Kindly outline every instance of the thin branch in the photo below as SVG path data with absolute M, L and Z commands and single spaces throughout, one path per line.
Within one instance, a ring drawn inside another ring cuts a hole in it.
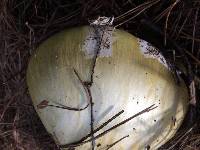
M 149 107 L 143 110 L 132 116 L 117 124 L 108 129 L 94 137 L 95 138 L 90 138 L 90 139 L 80 143 L 61 145 L 60 147 L 62 148 L 75 147 L 80 146 L 87 143 L 93 141 L 91 140 L 95 140 L 107 134 L 111 131 L 128 122 L 134 118 L 150 111 L 158 107 L 154 105 L 156 104 L 154 104 Z
M 183 29 L 183 28 L 188 20 L 188 19 L 192 12 L 192 10 L 189 10 L 180 28 L 176 36 L 176 40 L 178 37 L 181 37 L 179 36 Z
M 196 60 L 197 65 L 200 65 L 200 60 L 193 55 L 192 53 L 185 49 L 183 49 L 187 55 L 189 55 L 195 62 Z
M 105 27 L 104 26 L 98 27 L 99 26 L 94 26 L 95 31 L 95 35 L 96 34 L 98 38 L 96 39 L 98 40 L 97 43 L 99 43 L 94 57 L 94 61 L 92 67 L 90 84 L 87 85 L 91 86 L 93 83 L 93 79 L 94 71 L 96 64 L 97 59 L 101 50 L 101 45 L 105 31 Z M 99 35 L 100 37 L 98 29 L 101 29 L 99 28 L 103 28 L 103 32 L 101 36 L 100 38 Z
M 94 150 L 95 145 L 94 132 L 93 121 L 94 123 L 93 107 L 93 103 L 90 87 L 92 86 L 93 82 L 94 71 L 95 69 L 97 59 L 101 49 L 101 45 L 106 28 L 105 30 L 105 27 L 107 26 L 93 26 L 96 34 L 98 38 L 96 39 L 98 40 L 97 43 L 99 43 L 97 48 L 96 53 L 94 57 L 94 61 L 92 67 L 91 74 L 91 78 L 90 82 L 85 83 L 86 88 L 87 86 L 87 91 L 89 96 L 89 100 L 91 105 L 90 104 L 91 108 L 91 132 L 92 144 L 91 142 L 92 146 L 92 150 Z M 103 29 L 103 32 L 100 38 L 100 32 L 98 30 L 99 28 L 102 32 Z
M 171 6 L 169 11 L 167 15 L 167 17 L 165 23 L 164 36 L 164 44 L 166 47 L 167 38 L 167 34 L 166 36 L 167 32 L 168 24 L 169 17 L 173 8 L 175 7 L 180 0 L 176 0 Z
M 49 101 L 48 100 L 44 100 L 40 102 L 37 106 L 38 109 L 42 109 L 46 107 L 54 107 L 64 109 L 76 111 L 81 111 L 85 109 L 89 106 L 89 102 L 85 107 L 81 108 L 78 108 L 66 106 L 61 104 L 55 105 L 49 104 Z M 91 96 L 90 89 L 88 89 L 88 88 L 84 83 L 80 77 L 75 69 L 73 69 L 74 72 L 79 81 L 83 87 L 85 91 L 88 98 L 89 100 Z
M 192 45 L 192 54 L 194 52 L 194 48 L 195 40 L 194 41 L 196 30 L 196 24 L 198 15 L 199 9 L 197 9 L 195 15 L 193 28 L 193 32 Z
M 94 150 L 95 145 L 94 132 L 94 128 L 93 124 L 94 120 L 93 111 L 93 102 L 90 88 L 88 87 L 89 98 L 91 109 L 91 114 L 90 112 L 91 118 L 91 130 L 92 144 L 92 150 Z
M 56 105 L 48 104 L 50 102 L 46 100 L 41 101 L 43 102 L 39 102 L 41 103 L 37 105 L 38 110 L 39 109 L 42 109 L 48 107 L 54 107 L 64 109 L 76 111 L 81 111 L 85 109 L 90 105 L 88 104 L 84 107 L 83 108 L 79 108 L 71 107 L 60 104 Z
M 124 112 L 124 110 L 121 111 L 109 119 L 97 128 L 94 130 L 94 133 L 98 132 L 98 131 L 104 127 L 116 118 Z M 92 135 L 91 134 L 90 132 L 89 134 L 84 137 L 78 142 L 75 143 L 79 143 L 83 141 Z
M 151 0 L 153 1 L 146 2 L 130 10 L 128 10 L 128 11 L 124 13 L 119 16 L 116 17 L 115 20 L 116 21 L 120 20 L 126 17 L 140 9 L 142 9 L 151 4 L 155 2 L 155 0 Z
M 86 93 L 87 97 L 88 103 L 90 103 L 89 98 L 88 88 L 86 84 L 85 85 L 85 81 L 84 83 L 83 81 L 80 77 L 78 73 L 74 68 L 73 70 L 74 72 L 79 81 L 83 87 Z
M 192 127 L 186 132 L 178 139 L 176 140 L 175 144 L 173 144 L 170 148 L 169 146 L 168 150 L 172 150 L 182 139 L 194 129 L 194 126 Z
M 143 12 L 147 9 L 159 2 L 161 0 L 158 0 L 152 3 L 150 3 L 149 7 L 148 5 L 145 7 L 140 11 L 139 12 L 128 19 L 115 26 L 115 28 L 116 28 L 131 20 L 133 19 Z
M 123 109 L 121 112 L 120 110 L 120 112 L 116 114 L 101 125 L 97 128 L 94 130 L 93 134 L 97 132 L 111 122 L 116 118 L 121 115 L 124 111 Z M 92 133 L 90 133 L 84 137 L 80 140 L 76 142 L 70 144 L 78 144 L 82 142 L 86 139 L 92 135 Z M 66 145 L 61 145 L 61 147 L 66 148 L 64 147 L 68 147 L 69 144 L 64 144 Z
M 83 108 L 75 108 L 67 106 L 63 106 L 53 105 L 49 105 L 47 106 L 54 107 L 64 109 L 76 111 L 81 111 L 85 109 L 90 105 L 88 104 Z
M 109 145 L 108 145 L 106 150 L 108 150 L 118 143 L 122 141 L 124 139 L 130 136 L 128 135 L 125 136 L 121 138 L 115 142 Z
M 158 15 L 153 19 L 153 23 L 154 21 L 155 23 L 162 19 L 167 13 L 168 12 L 169 12 L 171 6 L 169 6 L 169 7 L 165 9 Z

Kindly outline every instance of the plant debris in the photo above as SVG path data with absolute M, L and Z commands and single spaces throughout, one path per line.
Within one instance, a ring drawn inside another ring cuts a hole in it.
M 189 109 L 188 113 L 182 126 L 177 133 L 174 138 L 160 148 L 161 150 L 170 149 L 200 149 L 200 101 L 199 103 L 200 89 L 199 83 L 200 75 L 200 27 L 199 14 L 200 2 L 193 0 L 176 0 L 172 1 L 164 0 L 113 0 L 109 1 L 99 0 L 70 0 L 66 1 L 48 0 L 43 1 L 37 0 L 1 0 L 0 3 L 0 93 L 0 149 L 4 150 L 25 149 L 55 150 L 59 148 L 52 139 L 43 126 L 35 111 L 28 93 L 26 82 L 26 70 L 29 58 L 33 54 L 36 47 L 46 39 L 52 35 L 66 28 L 88 24 L 88 20 L 92 20 L 98 16 L 105 16 L 116 17 L 112 25 L 117 28 L 122 28 L 135 35 L 151 43 L 157 47 L 177 71 L 187 84 L 190 94 L 190 100 L 188 101 Z M 44 108 L 48 103 L 46 100 L 38 108 Z M 82 83 L 83 87 L 87 84 Z M 93 128 L 93 132 L 97 131 Z

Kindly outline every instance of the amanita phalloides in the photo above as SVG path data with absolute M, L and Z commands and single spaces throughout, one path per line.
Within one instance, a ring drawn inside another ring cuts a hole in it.
M 27 82 L 31 98 L 38 114 L 48 133 L 51 134 L 57 144 L 63 149 L 71 147 L 87 150 L 94 149 L 135 150 L 145 149 L 145 147 L 156 149 L 172 138 L 181 124 L 187 110 L 187 106 L 188 94 L 187 89 L 183 81 L 178 84 L 176 83 L 169 66 L 167 62 L 158 49 L 147 42 L 136 37 L 122 30 L 115 29 L 108 25 L 99 25 L 93 24 L 89 26 L 84 26 L 67 29 L 49 38 L 38 47 L 30 60 L 27 72 Z

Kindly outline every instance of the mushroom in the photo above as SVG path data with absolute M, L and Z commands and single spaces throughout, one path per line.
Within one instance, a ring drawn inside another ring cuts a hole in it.
M 174 136 L 181 124 L 187 111 L 188 105 L 188 92 L 185 84 L 182 80 L 177 84 L 167 62 L 158 49 L 147 42 L 136 37 L 124 31 L 107 27 L 83 26 L 65 30 L 49 38 L 39 46 L 31 58 L 28 66 L 27 75 L 27 81 L 29 92 L 36 110 L 48 133 L 52 135 L 56 143 L 64 149 L 75 143 L 76 149 L 105 149 L 112 148 L 110 149 L 136 150 L 147 148 L 156 149 L 165 143 Z M 115 128 L 102 136 L 98 137 L 101 134 L 141 111 L 153 107 L 155 108 L 132 119 Z M 104 123 L 108 123 L 97 131 L 96 130 Z M 114 120 L 110 118 L 121 112 Z M 90 136 L 91 131 L 95 132 Z M 90 141 L 84 143 L 83 141 Z

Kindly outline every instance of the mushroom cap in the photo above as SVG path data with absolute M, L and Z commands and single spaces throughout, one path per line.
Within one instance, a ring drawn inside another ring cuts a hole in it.
M 117 128 L 112 130 L 107 134 L 95 140 L 95 149 L 105 149 L 115 143 L 111 149 L 135 150 L 143 149 L 149 145 L 152 149 L 156 149 L 172 138 L 180 126 L 187 111 L 188 105 L 188 92 L 186 86 L 182 80 L 177 84 L 171 71 L 166 61 L 162 55 L 157 49 L 147 42 L 136 37 L 124 31 L 116 29 L 106 29 L 106 33 L 101 33 L 102 37 L 100 49 L 94 68 L 93 66 L 98 43 L 94 27 L 84 26 L 65 30 L 49 38 L 39 46 L 31 58 L 28 66 L 27 75 L 27 81 L 29 92 L 36 110 L 41 120 L 49 134 L 51 134 L 57 144 L 61 145 L 68 144 L 78 141 L 90 132 L 91 125 L 91 113 L 90 106 L 83 110 L 77 111 L 52 107 L 46 107 L 42 109 L 38 109 L 37 105 L 46 100 L 52 105 L 63 105 L 75 108 L 83 108 L 89 103 L 88 98 L 88 94 L 85 90 L 83 85 L 78 78 L 74 71 L 75 69 L 83 82 L 91 82 L 91 74 L 93 77 L 93 82 L 90 89 L 93 102 L 94 130 L 122 110 L 125 111 L 100 130 L 93 135 L 97 135 L 150 106 L 155 104 L 156 108 L 133 119 Z M 91 143 L 86 143 L 76 148 L 78 149 L 91 149 Z

